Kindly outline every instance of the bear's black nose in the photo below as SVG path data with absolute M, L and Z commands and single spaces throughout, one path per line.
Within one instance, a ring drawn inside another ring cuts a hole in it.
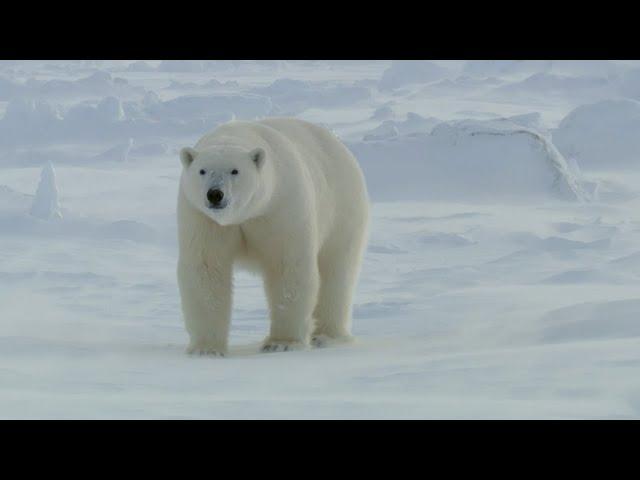
M 221 190 L 217 189 L 209 189 L 207 193 L 207 198 L 211 204 L 215 206 L 219 205 L 222 200 L 224 196 L 224 194 Z

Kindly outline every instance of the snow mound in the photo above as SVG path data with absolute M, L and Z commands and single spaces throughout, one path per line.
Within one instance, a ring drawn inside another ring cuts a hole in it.
M 495 77 L 481 78 L 466 75 L 451 79 L 447 78 L 426 86 L 419 91 L 418 95 L 424 94 L 437 95 L 467 95 L 472 92 L 482 89 L 493 88 L 503 83 Z
M 525 75 L 534 73 L 547 72 L 551 70 L 553 62 L 549 60 L 475 60 L 466 62 L 462 72 L 468 75 L 480 77 Z
M 628 71 L 624 73 L 621 77 L 618 82 L 618 90 L 621 95 L 633 99 L 640 100 L 640 69 L 636 68 Z
M 405 86 L 413 84 L 421 84 L 433 82 L 441 79 L 447 76 L 448 72 L 446 69 L 430 61 L 393 61 L 391 66 L 384 72 L 380 80 L 379 85 L 379 90 L 393 90 Z
M 13 99 L 8 105 L 4 116 L 0 121 L 0 145 L 21 147 L 68 141 L 116 141 L 125 142 L 132 138 L 138 140 L 145 137 L 163 138 L 207 131 L 219 124 L 236 118 L 250 120 L 267 116 L 273 111 L 273 104 L 269 98 L 255 95 L 192 95 L 182 96 L 163 102 L 154 94 L 148 94 L 140 101 L 124 101 L 112 96 L 106 97 L 98 102 L 84 101 L 64 109 L 51 105 L 48 101 L 23 98 Z
M 58 189 L 57 189 L 55 172 L 52 163 L 48 161 L 42 169 L 40 181 L 30 212 L 32 216 L 42 219 L 62 218 L 58 197 Z
M 537 73 L 520 81 L 497 87 L 493 90 L 492 95 L 517 95 L 521 97 L 542 96 L 547 97 L 551 95 L 567 98 L 583 95 L 593 99 L 595 95 L 606 95 L 606 88 L 610 86 L 608 79 L 600 77 L 567 76 L 545 73 Z
M 23 194 L 14 190 L 9 187 L 4 185 L 0 185 L 0 214 L 15 213 L 27 211 L 32 200 L 31 196 Z
M 94 127 L 104 123 L 100 117 L 101 112 L 94 106 L 83 104 L 73 107 L 65 114 L 46 101 L 22 98 L 10 101 L 4 116 L 0 121 L 0 144 L 23 146 L 45 143 L 55 140 L 64 140 L 68 138 L 82 138 L 85 132 L 96 134 Z M 103 129 L 98 134 L 103 136 L 107 134 Z
M 221 82 L 215 79 L 212 79 L 202 84 L 194 82 L 182 82 L 175 80 L 171 80 L 169 85 L 165 88 L 169 90 L 209 90 L 223 88 L 235 88 L 239 87 L 238 81 L 230 81 Z
M 543 125 L 540 113 L 536 112 L 529 113 L 507 117 L 506 116 L 506 120 L 530 129 L 534 130 L 538 132 L 543 132 L 545 129 L 544 125 Z
M 349 146 L 359 160 L 365 174 L 370 194 L 374 200 L 438 199 L 464 199 L 476 201 L 514 200 L 530 198 L 542 198 L 581 201 L 588 200 L 590 196 L 562 155 L 550 141 L 535 131 L 506 120 L 494 121 L 465 120 L 451 123 L 439 123 L 429 135 L 404 135 L 385 140 L 351 143 Z
M 363 135 L 363 141 L 376 141 L 394 138 L 400 134 L 395 121 L 391 120 L 386 120 L 381 124 L 377 127 L 369 131 Z
M 372 141 L 388 139 L 396 137 L 400 135 L 423 134 L 430 133 L 435 126 L 441 123 L 442 121 L 434 117 L 425 118 L 413 112 L 408 112 L 406 118 L 401 122 L 390 120 L 385 120 L 382 124 L 366 133 L 363 137 L 363 141 Z
M 10 100 L 24 97 L 38 99 L 54 97 L 101 97 L 106 96 L 131 97 L 144 95 L 146 91 L 144 88 L 131 85 L 125 78 L 113 77 L 109 72 L 97 71 L 88 76 L 75 80 L 62 80 L 58 79 L 42 80 L 31 78 L 23 83 L 19 83 L 5 78 L 0 78 L 0 100 Z
M 161 72 L 180 73 L 201 73 L 211 71 L 228 70 L 236 66 L 235 62 L 231 61 L 201 60 L 165 60 L 160 63 L 157 70 Z
M 383 105 L 374 111 L 370 118 L 372 120 L 387 120 L 392 119 L 395 115 L 393 110 L 390 105 Z
M 425 246 L 434 247 L 445 247 L 452 248 L 472 245 L 476 242 L 464 235 L 444 232 L 430 232 L 422 235 L 418 238 L 418 241 Z
M 149 114 L 163 119 L 170 118 L 185 119 L 196 118 L 227 118 L 234 116 L 243 119 L 252 119 L 269 115 L 273 108 L 271 100 L 264 96 L 248 94 L 244 95 L 187 95 L 163 102 L 150 105 L 146 110 Z
M 0 77 L 0 100 L 9 100 L 14 97 L 24 92 L 24 86 L 8 78 Z
M 195 60 L 165 60 L 160 63 L 158 70 L 162 72 L 183 73 L 198 73 L 206 71 L 207 68 L 206 63 L 207 62 Z
M 623 300 L 607 302 L 578 304 L 552 311 L 542 318 L 543 329 L 542 334 L 542 340 L 548 343 L 553 343 L 586 340 L 597 340 L 601 341 L 614 338 L 628 338 L 640 336 L 640 324 L 637 320 L 640 313 L 640 300 L 636 299 Z
M 44 101 L 24 98 L 11 100 L 8 104 L 4 116 L 0 121 L 0 143 L 17 144 L 25 143 L 30 144 L 55 135 L 55 132 L 62 121 L 61 115 L 57 108 Z
M 366 133 L 362 138 L 365 141 L 372 141 L 389 139 L 401 135 L 424 134 L 430 133 L 432 129 L 443 121 L 433 117 L 426 118 L 413 112 L 409 112 L 404 120 L 400 122 L 393 120 L 385 120 L 382 124 Z
M 127 162 L 129 159 L 129 154 L 132 148 L 134 142 L 133 139 L 130 139 L 124 143 L 115 146 L 96 156 L 92 158 L 92 162 Z
M 581 167 L 594 169 L 625 168 L 637 166 L 640 160 L 640 102 L 624 99 L 622 100 L 608 100 L 578 107 L 567 115 L 553 132 L 553 142 L 564 155 L 569 158 L 575 158 Z
M 282 78 L 274 81 L 270 86 L 254 88 L 254 93 L 268 97 L 287 115 L 294 115 L 310 108 L 316 108 L 325 109 L 349 106 L 369 100 L 372 96 L 369 88 L 364 86 L 337 84 L 329 82 L 312 82 Z
M 98 71 L 86 77 L 74 81 L 60 80 L 51 80 L 44 83 L 39 89 L 41 94 L 54 94 L 59 95 L 77 94 L 114 95 L 121 92 L 128 86 L 127 80 L 120 78 L 115 78 L 107 72 Z M 143 88 L 137 90 L 144 92 Z
M 621 69 L 619 65 L 609 60 L 552 60 L 550 73 L 562 75 L 597 77 L 603 77 L 607 78 L 617 75 Z
M 134 72 L 151 72 L 155 71 L 155 68 L 151 65 L 144 61 L 135 61 L 127 66 L 127 71 Z

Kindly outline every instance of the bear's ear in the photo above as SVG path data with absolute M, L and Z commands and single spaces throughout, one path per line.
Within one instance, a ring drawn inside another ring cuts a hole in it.
M 196 157 L 197 153 L 194 149 L 189 147 L 186 147 L 180 150 L 180 158 L 184 168 L 188 168 Z
M 266 155 L 266 153 L 263 148 L 257 147 L 259 148 L 256 148 L 250 152 L 250 157 L 256 166 L 260 169 L 264 163 Z

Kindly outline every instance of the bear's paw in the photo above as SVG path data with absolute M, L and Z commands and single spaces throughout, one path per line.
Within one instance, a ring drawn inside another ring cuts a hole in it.
M 303 350 L 306 347 L 304 343 L 295 341 L 280 341 L 267 339 L 263 344 L 261 351 L 265 353 L 280 352 L 299 350 Z
M 208 346 L 190 345 L 186 351 L 189 355 L 198 356 L 224 357 L 225 353 L 220 349 Z
M 337 345 L 345 344 L 354 342 L 354 337 L 350 335 L 346 335 L 335 337 L 323 334 L 316 334 L 312 336 L 311 343 L 312 347 L 321 348 Z

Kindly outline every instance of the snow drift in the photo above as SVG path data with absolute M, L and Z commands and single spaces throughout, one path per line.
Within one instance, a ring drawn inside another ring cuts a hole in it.
M 596 76 L 591 77 L 579 76 L 569 76 L 545 73 L 536 73 L 520 81 L 497 87 L 492 93 L 498 93 L 501 95 L 508 95 L 531 96 L 539 95 L 543 96 L 558 95 L 567 98 L 583 95 L 588 96 L 592 99 L 599 95 L 605 95 L 608 87 L 610 86 L 608 79 Z
M 390 67 L 384 72 L 380 80 L 379 85 L 380 90 L 393 90 L 407 85 L 416 84 L 423 84 L 439 80 L 445 77 L 448 73 L 446 69 L 430 61 L 394 61 Z
M 46 220 L 56 218 L 62 218 L 58 197 L 58 190 L 56 180 L 55 171 L 51 162 L 47 162 L 41 172 L 40 182 L 29 214 L 35 217 Z
M 45 100 L 38 100 L 20 97 L 9 102 L 4 117 L 0 119 L 0 145 L 38 145 L 62 141 L 115 140 L 126 141 L 130 138 L 169 136 L 200 133 L 234 118 L 251 120 L 269 115 L 273 109 L 273 104 L 268 97 L 253 95 L 186 95 L 162 102 L 156 95 L 149 92 L 141 101 L 121 101 L 118 97 L 108 96 L 98 102 L 84 101 L 65 108 L 55 106 Z
M 437 125 L 442 121 L 433 117 L 426 118 L 413 112 L 408 112 L 404 121 L 385 120 L 377 127 L 365 133 L 362 140 L 369 141 L 382 140 L 396 137 L 400 135 L 404 135 L 416 133 L 428 133 Z
M 535 131 L 505 119 L 488 121 L 469 120 L 438 124 L 431 133 L 405 135 L 379 141 L 363 141 L 349 145 L 363 167 L 371 197 L 378 201 L 419 199 L 463 199 L 475 201 L 496 201 L 535 198 L 585 201 L 590 197 L 576 171 L 571 169 L 564 158 L 549 140 Z
M 278 106 L 281 114 L 294 115 L 310 108 L 333 108 L 349 106 L 369 100 L 372 96 L 369 88 L 364 86 L 340 84 L 336 85 L 326 82 L 311 82 L 284 78 L 274 81 L 270 86 L 253 89 L 256 94 L 268 97 Z
M 553 142 L 564 155 L 569 158 L 575 158 L 581 167 L 594 169 L 627 168 L 637 166 L 640 159 L 640 102 L 623 98 L 622 100 L 608 100 L 592 104 L 580 106 L 568 114 L 553 133 Z
M 519 76 L 523 75 L 550 71 L 554 62 L 550 60 L 476 60 L 466 62 L 463 70 L 465 74 L 479 77 L 500 76 Z
M 20 82 L 0 77 L 0 100 L 10 100 L 14 98 L 27 98 L 40 99 L 44 98 L 93 97 L 116 96 L 123 98 L 128 97 L 140 97 L 146 93 L 146 89 L 131 85 L 125 78 L 113 77 L 109 72 L 97 71 L 88 76 L 75 80 L 62 80 L 58 79 L 40 80 L 32 78 L 24 82 Z

